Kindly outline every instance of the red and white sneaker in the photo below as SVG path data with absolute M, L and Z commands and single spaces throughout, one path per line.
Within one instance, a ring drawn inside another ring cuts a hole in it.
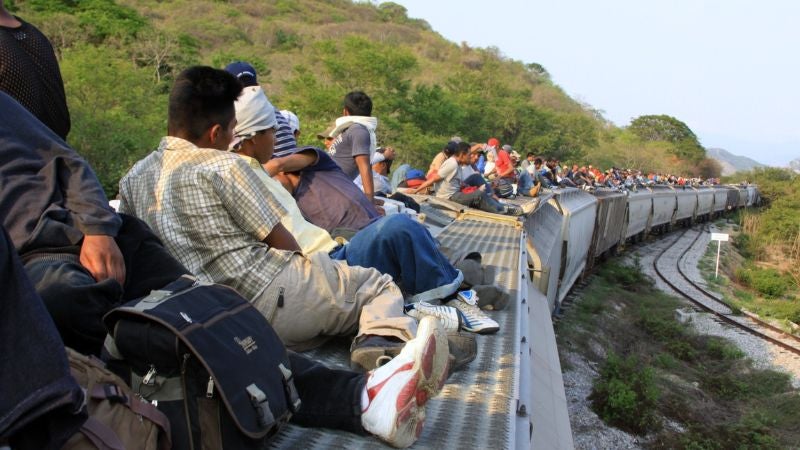
M 403 448 L 411 445 L 421 436 L 425 415 L 425 403 L 440 391 L 447 377 L 449 352 L 446 332 L 438 319 L 426 315 L 420 320 L 416 337 L 408 341 L 400 353 L 384 365 L 370 372 L 365 387 L 366 407 L 362 412 L 362 424 L 365 429 L 394 447 Z

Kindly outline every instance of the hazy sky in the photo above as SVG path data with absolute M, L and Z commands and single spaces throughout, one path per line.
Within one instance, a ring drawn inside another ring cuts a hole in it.
M 497 46 L 505 56 L 518 60 L 541 63 L 550 73 L 553 80 L 571 96 L 604 111 L 606 118 L 624 127 L 634 117 L 645 114 L 667 114 L 682 120 L 695 132 L 705 147 L 719 147 L 769 165 L 785 165 L 800 154 L 800 0 L 504 0 L 395 0 L 407 8 L 410 17 L 422 18 L 447 39 L 480 47 Z

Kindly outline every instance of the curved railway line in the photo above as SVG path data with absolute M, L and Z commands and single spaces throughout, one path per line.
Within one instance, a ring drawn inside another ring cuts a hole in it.
M 653 267 L 655 272 L 661 280 L 677 293 L 691 302 L 696 308 L 714 315 L 721 321 L 755 336 L 794 354 L 800 356 L 800 337 L 787 333 L 780 329 L 751 314 L 745 313 L 741 316 L 735 315 L 734 310 L 725 302 L 701 286 L 681 269 L 681 263 L 686 255 L 696 244 L 701 236 L 705 236 L 705 230 L 687 229 L 680 234 L 672 244 L 660 251 L 653 261 Z M 690 231 L 694 231 L 698 234 L 685 249 L 681 250 L 679 256 L 669 261 L 664 256 L 677 245 L 681 242 L 685 242 L 684 238 Z M 659 266 L 662 261 L 669 265 L 669 271 L 673 270 L 680 275 L 680 280 L 672 279 L 663 272 L 667 270 L 664 265 Z

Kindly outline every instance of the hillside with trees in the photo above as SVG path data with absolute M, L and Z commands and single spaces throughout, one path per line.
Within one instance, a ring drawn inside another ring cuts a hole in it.
M 302 124 L 301 144 L 320 144 L 314 137 L 341 113 L 341 99 L 348 90 L 362 89 L 374 99 L 380 143 L 398 148 L 401 160 L 423 169 L 452 135 L 483 142 L 493 136 L 521 151 L 556 157 L 568 162 L 637 167 L 648 170 L 708 175 L 719 169 L 705 162 L 701 146 L 687 125 L 669 116 L 644 116 L 639 122 L 646 128 L 660 125 L 644 118 L 654 117 L 681 130 L 685 135 L 643 133 L 636 120 L 630 127 L 619 128 L 604 119 L 600 111 L 569 97 L 550 77 L 542 62 L 507 59 L 498 48 L 476 48 L 447 41 L 423 20 L 410 18 L 403 6 L 395 3 L 354 3 L 348 0 L 228 0 L 163 1 L 153 0 L 14 0 L 6 3 L 13 13 L 38 26 L 51 40 L 60 60 L 74 127 L 68 141 L 94 165 L 108 194 L 115 194 L 117 180 L 134 162 L 153 149 L 166 129 L 166 102 L 172 79 L 184 68 L 197 63 L 222 67 L 235 60 L 249 61 L 259 72 L 259 80 L 276 106 L 297 112 Z

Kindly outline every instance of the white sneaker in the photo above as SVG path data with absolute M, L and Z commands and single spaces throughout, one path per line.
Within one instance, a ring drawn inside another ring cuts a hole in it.
M 450 306 L 436 305 L 421 301 L 405 305 L 405 311 L 407 315 L 419 320 L 426 316 L 431 316 L 439 319 L 447 332 L 458 331 L 460 327 L 460 315 L 458 310 Z
M 440 391 L 447 377 L 449 352 L 447 336 L 439 320 L 430 316 L 425 316 L 420 321 L 416 337 L 406 343 L 402 351 L 386 364 L 369 373 L 365 388 L 366 406 L 362 413 L 361 419 L 364 429 L 393 446 L 401 448 L 410 446 L 418 439 L 422 432 L 425 415 L 425 403 Z
M 455 299 L 448 302 L 446 306 L 451 306 L 459 310 L 462 314 L 462 329 L 479 334 L 488 334 L 497 332 L 499 329 L 499 324 L 482 311 L 478 306 L 478 297 L 475 291 L 471 289 L 464 291 L 460 291 Z

